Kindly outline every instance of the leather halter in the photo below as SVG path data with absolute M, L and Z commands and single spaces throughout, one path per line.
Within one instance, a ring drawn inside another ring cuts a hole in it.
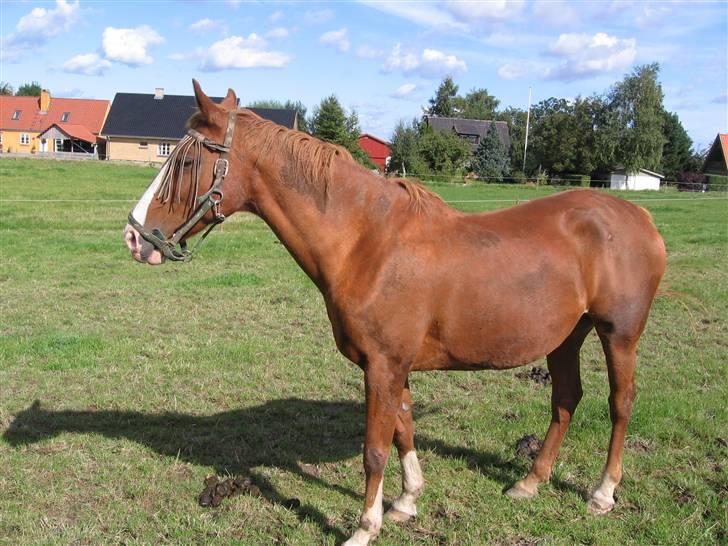
M 228 173 L 229 167 L 227 156 L 231 147 L 237 112 L 233 110 L 228 113 L 228 122 L 223 144 L 212 141 L 197 131 L 190 129 L 187 134 L 211 151 L 219 153 L 220 157 L 215 162 L 213 172 L 214 179 L 210 189 L 195 200 L 197 207 L 186 221 L 176 229 L 171 238 L 167 238 L 163 232 L 156 228 L 150 231 L 135 219 L 133 215 L 133 210 L 129 213 L 128 222 L 146 241 L 150 243 L 168 259 L 172 261 L 189 261 L 192 257 L 193 252 L 197 250 L 212 229 L 225 220 L 225 216 L 220 212 L 220 204 L 224 196 L 221 186 L 225 177 Z M 211 224 L 191 250 L 186 249 L 186 241 L 182 240 L 187 234 L 212 208 L 214 216 Z

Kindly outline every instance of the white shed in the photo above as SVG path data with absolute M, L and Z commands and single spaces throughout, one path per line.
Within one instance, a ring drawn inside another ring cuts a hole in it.
M 639 169 L 633 172 L 628 173 L 623 169 L 617 169 L 610 174 L 610 188 L 617 190 L 659 190 L 660 186 L 660 181 L 665 177 L 661 174 L 644 169 Z

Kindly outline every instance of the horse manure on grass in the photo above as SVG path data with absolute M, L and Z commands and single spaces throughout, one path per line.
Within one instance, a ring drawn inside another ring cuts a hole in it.
M 551 377 L 549 371 L 541 367 L 536 366 L 527 371 L 522 371 L 515 374 L 519 379 L 530 380 L 537 384 L 542 385 L 546 385 L 551 383 Z
M 253 496 L 260 496 L 260 489 L 256 486 L 252 484 L 251 478 L 245 477 L 230 478 L 220 481 L 218 477 L 214 475 L 209 475 L 203 481 L 205 488 L 199 496 L 198 501 L 199 505 L 203 507 L 215 507 L 219 506 L 224 498 L 236 496 L 243 493 L 247 493 Z
M 520 457 L 527 457 L 531 459 L 535 459 L 543 445 L 543 442 L 533 435 L 527 435 L 518 440 L 516 447 L 516 455 Z

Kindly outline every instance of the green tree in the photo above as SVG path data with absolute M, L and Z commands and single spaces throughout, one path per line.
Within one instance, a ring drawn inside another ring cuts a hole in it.
M 511 172 L 521 171 L 523 168 L 523 158 L 525 139 L 525 135 L 527 112 L 521 109 L 512 107 L 509 107 L 493 116 L 495 120 L 507 122 L 511 141 L 509 153 Z M 531 152 L 527 157 L 527 161 L 526 172 L 530 172 L 536 167 L 532 167 L 534 163 Z
M 319 106 L 314 109 L 310 123 L 311 133 L 318 138 L 341 146 L 347 149 L 357 161 L 371 168 L 375 167 L 367 155 L 359 146 L 357 140 L 361 133 L 356 112 L 352 111 L 348 116 L 335 95 L 331 95 L 322 100 Z
M 426 124 L 422 124 L 418 139 L 418 147 L 419 155 L 429 172 L 439 174 L 455 174 L 463 171 L 471 155 L 469 144 L 457 136 L 454 132 L 434 130 Z
M 660 168 L 664 143 L 663 130 L 664 119 L 663 108 L 663 94 L 658 78 L 660 68 L 658 63 L 640 66 L 613 87 L 609 94 L 609 108 L 614 114 L 618 136 L 614 160 L 630 172 L 640 168 L 655 170 Z
M 16 96 L 40 96 L 42 90 L 41 86 L 36 80 L 31 83 L 26 83 L 21 85 L 16 92 Z
M 510 174 L 509 157 L 507 151 L 501 141 L 497 130 L 496 123 L 491 123 L 488 131 L 485 137 L 480 142 L 475 152 L 472 163 L 473 170 L 482 179 L 489 181 L 493 181 L 502 182 L 504 177 Z
M 9 83 L 4 81 L 0 81 L 0 95 L 9 96 L 7 95 L 12 95 L 14 94 L 14 90 L 13 86 Z
M 697 170 L 698 165 L 696 164 L 695 157 L 692 148 L 693 143 L 681 123 L 676 113 L 664 112 L 664 119 L 663 132 L 664 142 L 661 165 L 662 174 L 671 179 L 676 180 L 681 172 L 693 171 Z
M 422 158 L 419 151 L 420 122 L 415 118 L 408 124 L 401 119 L 395 127 L 391 140 L 391 149 L 390 170 L 406 174 L 424 174 L 428 172 L 428 167 Z
M 307 112 L 306 106 L 300 101 L 285 100 L 285 103 L 277 100 L 258 100 L 251 103 L 246 107 L 251 108 L 267 108 L 280 109 L 295 110 L 298 115 L 298 130 L 309 133 L 308 120 L 306 116 Z
M 535 105 L 532 110 L 532 128 L 529 138 L 529 153 L 533 154 L 532 158 L 541 169 L 552 175 L 561 175 L 576 171 L 576 149 L 579 137 L 574 130 L 574 122 L 573 107 L 564 99 L 559 99 L 551 97 Z
M 465 119 L 492 120 L 496 117 L 496 111 L 500 101 L 488 93 L 487 89 L 482 88 L 480 89 L 473 89 L 463 97 L 457 96 L 453 98 L 453 116 Z
M 429 99 L 430 107 L 425 111 L 429 115 L 447 117 L 452 117 L 455 112 L 455 98 L 457 97 L 458 87 L 454 82 L 451 76 L 447 76 L 443 80 L 438 88 L 434 97 Z

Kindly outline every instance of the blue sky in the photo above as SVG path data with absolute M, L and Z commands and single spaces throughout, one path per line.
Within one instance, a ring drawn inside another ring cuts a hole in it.
M 601 1 L 519 0 L 416 2 L 349 2 L 127 1 L 103 2 L 61 0 L 50 2 L 1 0 L 0 27 L 2 35 L 0 79 L 16 86 L 36 79 L 55 96 L 113 99 L 115 92 L 151 92 L 158 86 L 173 94 L 191 94 L 191 78 L 198 78 L 207 94 L 222 95 L 231 86 L 244 104 L 257 99 L 300 100 L 311 109 L 325 96 L 335 93 L 345 107 L 357 109 L 363 130 L 388 139 L 397 120 L 418 116 L 444 75 L 451 74 L 462 92 L 484 86 L 506 106 L 526 107 L 529 86 L 533 87 L 533 103 L 552 96 L 565 98 L 604 92 L 635 65 L 659 61 L 666 108 L 678 115 L 698 147 L 708 146 L 717 132 L 728 131 L 728 2 L 607 0 Z

